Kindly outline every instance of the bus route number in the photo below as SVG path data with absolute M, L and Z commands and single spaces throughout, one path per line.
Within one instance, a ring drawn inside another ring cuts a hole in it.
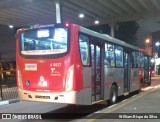
M 51 74 L 55 73 L 53 74 L 57 73 L 56 74 L 58 73 L 59 75 L 59 72 L 55 72 L 56 67 L 61 67 L 63 65 L 60 63 L 51 63 L 50 65 L 51 69 L 50 67 Z
M 53 67 L 61 67 L 63 65 L 60 63 L 51 63 L 50 66 Z

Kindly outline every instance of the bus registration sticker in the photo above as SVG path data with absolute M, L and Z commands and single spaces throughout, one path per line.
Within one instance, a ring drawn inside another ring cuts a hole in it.
M 37 64 L 25 64 L 25 70 L 36 71 L 37 71 Z

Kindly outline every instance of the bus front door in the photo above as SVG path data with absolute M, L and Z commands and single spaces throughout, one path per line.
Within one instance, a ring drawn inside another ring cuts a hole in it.
M 92 68 L 92 102 L 94 102 L 100 100 L 102 96 L 101 93 L 101 46 L 97 44 L 93 43 L 91 43 L 91 55 L 92 59 L 91 57 L 92 63 L 91 62 Z
M 142 86 L 147 86 L 151 84 L 151 73 L 149 73 L 150 71 L 150 67 L 151 63 L 150 65 L 150 60 L 149 56 L 146 56 L 145 54 L 144 59 L 144 80 L 142 84 Z
M 129 93 L 130 89 L 130 70 L 129 63 L 130 63 L 129 60 L 130 62 L 129 58 L 129 54 L 126 52 L 124 52 L 124 93 L 127 94 Z

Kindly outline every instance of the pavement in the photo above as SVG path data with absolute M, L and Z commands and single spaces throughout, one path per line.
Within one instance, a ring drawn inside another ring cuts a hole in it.
M 0 105 L 5 105 L 15 103 L 21 101 L 18 99 L 12 99 L 8 100 L 0 101 Z

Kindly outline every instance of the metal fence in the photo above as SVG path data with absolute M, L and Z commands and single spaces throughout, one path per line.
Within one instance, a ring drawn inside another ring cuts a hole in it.
M 18 94 L 16 84 L 16 75 L 15 77 L 16 71 L 14 70 L 7 70 L 9 71 L 4 71 L 0 73 L 0 100 L 1 100 L 17 99 L 18 98 Z

